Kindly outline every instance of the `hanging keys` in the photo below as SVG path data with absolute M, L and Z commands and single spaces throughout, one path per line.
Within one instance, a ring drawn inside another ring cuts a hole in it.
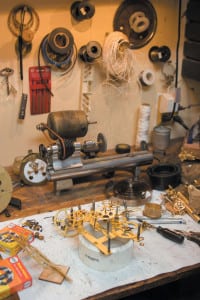
M 9 76 L 11 76 L 14 72 L 14 70 L 10 68 L 7 67 L 1 70 L 0 71 L 0 76 L 4 77 L 5 79 L 7 91 L 7 95 L 9 96 L 10 92 L 9 83 L 9 79 L 8 81 Z

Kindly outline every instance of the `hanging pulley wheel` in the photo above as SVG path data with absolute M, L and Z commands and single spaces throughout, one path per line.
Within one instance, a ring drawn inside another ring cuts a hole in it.
M 76 1 L 72 4 L 71 9 L 71 13 L 74 19 L 78 21 L 81 21 L 92 18 L 95 12 L 95 6 L 88 0 L 84 1 Z
M 153 37 L 156 31 L 157 23 L 157 17 L 156 12 L 152 4 L 147 0 L 124 0 L 118 8 L 114 17 L 113 27 L 115 31 L 120 31 L 127 35 L 130 43 L 130 48 L 135 49 L 140 48 L 146 45 Z
M 70 52 L 73 47 L 74 41 L 74 39 L 70 31 L 65 28 L 55 28 L 48 36 L 48 45 L 53 52 L 60 55 L 69 55 Z
M 102 48 L 100 44 L 96 41 L 91 41 L 87 43 L 87 45 L 82 46 L 79 50 L 79 58 L 84 62 L 88 62 L 88 63 L 92 62 L 100 57 L 102 53 Z
M 12 182 L 10 176 L 6 170 L 1 166 L 0 167 L 0 213 L 6 209 L 11 199 L 12 191 L 13 190 L 12 186 Z
M 47 165 L 45 161 L 41 158 L 40 154 L 36 153 L 31 153 L 26 156 L 23 159 L 21 163 L 20 170 L 20 177 L 21 181 L 28 185 L 39 185 L 45 183 L 47 179 L 46 172 Z

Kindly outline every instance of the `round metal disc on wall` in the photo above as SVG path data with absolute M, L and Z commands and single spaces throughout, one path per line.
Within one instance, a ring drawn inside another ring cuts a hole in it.
M 114 31 L 120 31 L 127 35 L 130 43 L 130 48 L 135 49 L 140 48 L 146 45 L 153 37 L 156 31 L 157 25 L 157 15 L 155 10 L 152 4 L 147 0 L 124 0 L 118 8 L 114 17 L 113 25 Z
M 8 173 L 4 168 L 0 166 L 0 213 L 6 209 L 10 201 L 12 193 L 12 182 L 10 177 Z

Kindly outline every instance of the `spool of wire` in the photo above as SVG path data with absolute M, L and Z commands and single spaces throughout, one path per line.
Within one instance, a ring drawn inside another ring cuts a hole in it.
M 150 105 L 146 104 L 144 104 L 140 106 L 139 113 L 138 121 L 137 126 L 136 143 L 136 148 L 139 148 L 141 144 L 141 142 L 145 142 L 148 143 L 149 139 L 149 134 L 148 136 L 149 130 L 150 114 L 151 110 Z
M 71 13 L 74 19 L 78 21 L 81 21 L 92 18 L 95 12 L 95 6 L 88 0 L 84 0 L 86 1 L 76 1 L 72 4 L 71 9 Z
M 127 36 L 121 32 L 115 31 L 107 35 L 103 46 L 103 61 L 107 79 L 107 81 L 129 82 L 131 77 L 134 72 L 134 66 L 135 62 L 132 51 L 131 52 L 129 41 Z
M 101 56 L 102 52 L 102 48 L 100 44 L 96 41 L 91 41 L 86 45 L 82 46 L 79 50 L 78 55 L 81 60 L 86 63 L 90 63 L 93 62 Z
M 49 47 L 52 51 L 53 52 L 59 55 L 69 55 L 73 46 L 74 40 L 74 39 L 70 31 L 64 28 L 56 28 L 51 32 L 49 33 L 48 38 L 48 45 Z
M 67 71 L 71 70 L 75 63 L 77 56 L 77 52 L 73 37 L 71 33 L 67 29 L 63 28 L 56 28 L 50 33 L 45 36 L 42 41 L 40 47 L 43 58 L 45 62 L 56 70 L 63 71 Z

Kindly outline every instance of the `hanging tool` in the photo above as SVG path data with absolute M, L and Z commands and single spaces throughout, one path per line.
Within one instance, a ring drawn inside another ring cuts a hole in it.
M 13 35 L 17 37 L 17 40 L 15 45 L 15 49 L 19 58 L 20 77 L 22 84 L 22 93 L 20 105 L 19 118 L 21 120 L 25 119 L 25 115 L 27 100 L 27 95 L 23 91 L 23 78 L 24 80 L 23 71 L 23 57 L 31 51 L 32 47 L 32 41 L 35 34 L 39 27 L 39 17 L 37 13 L 33 8 L 28 5 L 21 4 L 12 8 L 9 14 L 8 19 L 8 26 Z
M 9 96 L 10 92 L 9 82 L 8 80 L 9 76 L 11 76 L 14 72 L 14 70 L 10 68 L 7 67 L 3 69 L 0 71 L 0 76 L 4 77 L 5 79 L 7 91 L 7 96 Z
M 48 66 L 42 66 L 38 67 L 30 67 L 29 70 L 29 79 L 30 101 L 30 107 L 31 115 L 35 114 L 39 114 L 46 113 L 50 112 L 51 106 L 51 68 Z
M 189 232 L 181 230 L 175 230 L 175 232 L 181 235 L 186 238 L 186 239 L 191 241 L 195 243 L 199 246 L 200 246 L 200 232 L 196 232 L 190 231 Z
M 151 228 L 156 229 L 157 232 L 164 237 L 170 240 L 179 244 L 183 243 L 184 239 L 184 236 L 175 231 L 171 230 L 170 229 L 159 226 L 157 226 L 157 227 L 145 221 L 139 219 L 140 223 L 141 221 L 142 223 L 143 228 Z
M 28 98 L 27 94 L 23 93 L 22 93 L 21 97 L 21 101 L 20 106 L 18 118 L 19 120 L 23 120 L 25 117 L 26 110 L 27 100 L 27 96 Z

